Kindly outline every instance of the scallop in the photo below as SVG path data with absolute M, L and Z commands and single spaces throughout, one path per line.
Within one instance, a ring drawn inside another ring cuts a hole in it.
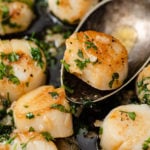
M 141 103 L 145 103 L 150 104 L 150 64 L 142 70 L 139 74 L 136 82 L 136 92 L 138 97 L 141 102 Z
M 34 89 L 46 83 L 46 73 L 45 75 L 46 68 L 46 60 L 42 50 L 33 42 L 27 40 L 21 39 L 13 39 L 11 40 L 0 40 L 0 95 L 5 98 L 9 98 L 12 102 L 16 100 L 22 95 L 33 89 Z
M 22 132 L 27 131 L 32 127 L 35 131 L 40 132 L 47 132 L 51 134 L 53 138 L 59 138 L 71 136 L 73 133 L 72 116 L 70 112 L 70 107 L 65 97 L 65 93 L 63 88 L 53 88 L 55 87 L 49 85 L 45 85 L 38 88 L 24 95 L 14 104 L 14 109 L 13 107 L 14 113 L 14 121 L 17 129 Z
M 102 90 L 112 90 L 117 88 L 121 86 L 123 82 L 126 78 L 128 73 L 128 54 L 126 48 L 116 39 L 110 35 L 104 33 L 88 30 L 90 31 L 79 32 L 72 34 L 66 41 L 66 49 L 64 54 L 63 63 L 66 69 L 69 73 L 73 74 L 88 84 L 97 89 Z
M 83 17 L 92 7 L 93 6 L 98 3 L 98 0 L 77 0 L 79 1 L 73 0 L 48 0 L 49 7 L 50 11 L 52 11 L 54 15 L 58 16 L 57 17 L 63 21 L 66 21 L 72 24 L 79 22 Z
M 139 105 L 137 104 L 129 104 L 127 105 L 123 105 L 113 109 L 105 118 L 103 122 L 102 129 L 103 127 L 103 132 L 101 136 L 101 140 L 100 144 L 104 150 L 140 150 L 145 149 L 146 145 L 148 150 L 149 146 L 149 145 L 148 141 L 150 137 L 150 120 L 150 108 L 148 105 L 144 104 Z
M 46 140 L 46 137 L 45 137 L 41 134 L 34 132 L 26 132 L 20 133 L 22 132 L 18 133 L 20 132 L 16 133 L 18 132 L 11 134 L 11 139 L 10 137 L 11 141 L 10 139 L 11 142 L 5 142 L 0 144 L 0 149 L 5 150 L 21 150 L 25 149 L 26 150 L 57 150 L 57 148 L 53 141 L 50 140 Z M 10 144 L 7 144 L 8 143 Z
M 35 16 L 33 12 L 33 11 L 29 5 L 20 1 L 15 1 L 11 2 L 0 2 L 0 35 L 2 35 L 14 33 L 25 31 L 29 26 L 33 20 L 34 20 Z

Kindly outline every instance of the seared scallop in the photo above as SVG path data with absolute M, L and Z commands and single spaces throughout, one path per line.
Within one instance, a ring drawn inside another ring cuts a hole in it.
M 0 35 L 2 35 L 14 33 L 24 31 L 27 29 L 35 17 L 33 11 L 29 5 L 25 3 L 17 1 L 13 1 L 15 2 L 0 2 Z
M 13 39 L 11 40 L 0 40 L 0 95 L 5 98 L 7 99 L 8 98 L 12 101 L 17 100 L 20 96 L 33 89 L 41 85 L 45 84 L 46 80 L 46 73 L 45 75 L 46 67 L 46 60 L 44 55 L 41 49 L 33 42 L 25 40 Z
M 99 1 L 97 0 L 48 0 L 49 7 L 50 11 L 51 11 L 60 19 L 64 21 L 66 21 L 72 24 L 77 23 L 82 19 L 82 18 L 92 7 L 93 6 Z
M 150 131 L 150 108 L 148 105 L 144 104 L 140 105 L 134 104 L 130 104 L 126 105 L 123 105 L 118 107 L 114 109 L 108 114 L 104 120 L 102 125 L 103 131 L 101 137 L 101 145 L 104 150 L 144 150 L 147 146 L 147 150 L 149 149 L 149 145 Z
M 17 129 L 23 132 L 28 130 L 32 127 L 35 131 L 40 132 L 49 132 L 52 136 L 54 138 L 67 137 L 72 135 L 73 133 L 72 120 L 72 116 L 70 112 L 70 108 L 68 103 L 65 97 L 65 93 L 63 88 L 58 88 L 56 89 L 52 86 L 42 86 L 26 94 L 19 99 L 14 105 L 14 121 Z
M 57 148 L 55 144 L 50 140 L 48 134 L 47 136 L 42 133 L 41 134 L 34 132 L 27 132 L 21 133 L 18 132 L 11 134 L 10 140 L 9 141 L 11 142 L 5 142 L 0 144 L 0 149 L 3 150 L 57 150 Z
M 121 44 L 118 40 L 111 36 L 106 34 L 94 31 L 84 31 L 86 32 L 81 32 L 75 33 L 69 37 L 66 41 L 66 51 L 65 51 L 63 63 L 67 66 L 66 70 L 73 74 L 88 84 L 97 89 L 102 90 L 111 90 L 120 87 L 125 79 L 126 79 L 128 71 L 128 56 L 126 48 Z
M 150 104 L 150 65 L 149 65 L 143 69 L 139 74 L 136 82 L 136 87 L 137 95 L 139 99 L 142 103 L 145 103 Z

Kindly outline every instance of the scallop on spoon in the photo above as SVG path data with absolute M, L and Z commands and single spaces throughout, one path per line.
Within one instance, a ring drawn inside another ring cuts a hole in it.
M 61 84 L 65 86 L 66 91 L 67 99 L 75 103 L 82 104 L 88 101 L 95 102 L 101 101 L 113 95 L 118 92 L 130 83 L 138 74 L 150 61 L 150 40 L 149 42 L 150 36 L 150 16 L 149 18 L 150 10 L 150 0 L 144 0 L 140 1 L 138 0 L 105 0 L 101 2 L 87 14 L 79 24 L 74 32 L 84 31 L 89 30 L 93 30 L 106 33 L 112 35 L 121 41 L 128 51 L 128 75 L 125 81 L 122 86 L 114 90 L 108 91 L 103 91 L 95 89 L 89 85 L 85 83 L 73 75 L 69 73 L 64 69 L 64 65 L 62 65 L 61 72 Z

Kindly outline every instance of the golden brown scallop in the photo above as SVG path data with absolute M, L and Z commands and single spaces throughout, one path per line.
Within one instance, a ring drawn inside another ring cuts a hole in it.
M 144 150 L 147 145 L 149 150 L 149 142 L 145 142 L 149 140 L 150 136 L 150 112 L 150 108 L 148 105 L 144 104 L 140 105 L 136 104 L 129 104 L 127 105 L 123 105 L 113 109 L 105 118 L 102 125 L 103 131 L 101 137 L 101 143 L 102 149 L 107 150 Z
M 98 3 L 98 0 L 48 0 L 49 7 L 50 11 L 51 11 L 60 19 L 64 21 L 66 21 L 72 24 L 79 22 L 82 18 L 92 7 L 93 6 L 97 3 Z
M 48 135 L 43 133 L 29 132 L 24 132 L 20 133 L 18 132 L 14 132 L 13 134 L 12 132 L 10 139 L 11 137 L 11 142 L 6 142 L 0 143 L 0 150 L 57 150 L 57 148 L 53 141 L 50 140 Z
M 127 76 L 128 70 L 128 56 L 127 51 L 125 48 L 118 40 L 111 36 L 106 34 L 94 31 L 84 31 L 86 32 L 81 32 L 75 33 L 69 37 L 66 41 L 66 50 L 64 56 L 64 63 L 68 64 L 69 68 L 68 68 L 70 73 L 73 74 L 84 81 L 85 82 L 95 88 L 102 90 L 111 90 L 117 88 L 122 85 L 123 82 Z
M 150 64 L 142 70 L 139 74 L 136 82 L 136 89 L 137 95 L 139 99 L 142 103 L 145 103 L 150 104 Z
M 55 138 L 67 137 L 73 135 L 72 116 L 70 112 L 70 107 L 65 97 L 65 93 L 63 88 L 58 88 L 56 89 L 52 86 L 42 86 L 26 94 L 19 99 L 14 105 L 14 121 L 17 129 L 21 131 L 22 132 L 27 131 L 32 127 L 35 131 L 40 132 L 48 132 Z
M 29 5 L 25 3 L 17 1 L 13 1 L 15 2 L 0 2 L 0 35 L 2 35 L 14 33 L 24 31 L 27 29 L 35 17 L 33 11 Z
M 0 40 L 0 95 L 5 98 L 7 99 L 8 98 L 12 101 L 17 100 L 20 96 L 33 89 L 41 85 L 45 84 L 46 80 L 46 73 L 45 75 L 46 67 L 46 60 L 44 55 L 41 49 L 33 42 L 22 39 L 13 39 L 11 40 Z

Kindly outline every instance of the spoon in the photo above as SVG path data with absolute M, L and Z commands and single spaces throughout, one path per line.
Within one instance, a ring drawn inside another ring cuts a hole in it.
M 122 42 L 126 47 L 128 51 L 128 62 L 129 70 L 128 75 L 123 85 L 117 89 L 112 91 L 101 91 L 93 88 L 65 70 L 62 64 L 61 71 L 61 84 L 64 85 L 66 91 L 67 99 L 75 103 L 82 104 L 89 102 L 98 102 L 103 100 L 115 94 L 129 84 L 150 61 L 150 41 L 149 43 L 150 35 L 150 16 L 149 18 L 150 10 L 150 0 L 144 0 L 141 1 L 137 0 L 106 0 L 101 2 L 86 15 L 81 21 L 77 27 L 74 32 L 89 30 L 93 30 L 97 31 L 102 32 L 116 36 L 117 39 L 122 38 Z

